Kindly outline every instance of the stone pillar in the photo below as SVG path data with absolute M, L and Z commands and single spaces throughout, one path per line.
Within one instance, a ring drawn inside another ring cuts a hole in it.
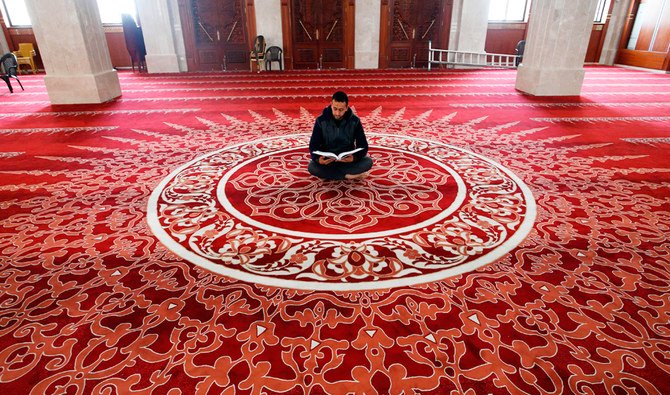
M 5 53 L 10 52 L 10 50 L 8 44 L 5 39 L 4 34 L 0 34 L 0 53 L 4 54 Z
M 381 13 L 381 0 L 368 0 L 356 2 L 355 19 L 355 69 L 375 69 L 379 67 L 379 54 Z
M 0 32 L 0 55 L 11 51 L 5 37 L 5 35 Z M 3 19 L 2 15 L 0 15 L 0 23 L 5 23 Z
M 523 61 L 517 70 L 516 89 L 536 96 L 568 96 L 580 94 L 584 76 L 583 66 L 598 0 L 534 0 L 532 5 Z
M 170 6 L 167 0 L 136 0 L 136 4 L 138 11 L 140 24 L 142 28 L 147 53 L 146 57 L 147 71 L 150 73 L 173 73 L 180 72 L 179 63 L 172 26 L 173 17 L 170 11 Z M 177 22 L 180 15 L 176 15 Z
M 455 0 L 452 10 L 452 16 L 449 49 L 461 51 L 476 52 L 482 53 L 485 52 L 485 44 L 488 27 L 488 20 L 489 0 Z
M 613 0 L 614 4 L 605 37 L 599 63 L 607 65 L 613 65 L 618 51 L 621 37 L 627 16 L 629 4 L 629 0 Z
M 104 34 L 96 0 L 51 0 L 47 2 L 39 0 L 27 0 L 26 5 L 33 24 L 33 29 L 43 63 L 47 74 L 44 79 L 49 97 L 53 104 L 73 104 L 105 102 L 122 95 L 117 74 L 112 65 L 106 40 Z

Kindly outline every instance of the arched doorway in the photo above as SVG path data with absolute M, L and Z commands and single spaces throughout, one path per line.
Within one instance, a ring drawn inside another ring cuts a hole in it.
M 291 0 L 286 4 L 289 8 L 290 21 L 289 26 L 291 41 L 292 68 L 298 69 L 335 68 L 353 68 L 353 39 L 354 25 L 353 21 L 354 5 L 352 0 Z
M 250 24 L 245 0 L 180 0 L 179 4 L 186 48 L 186 54 L 189 71 L 249 70 L 249 28 L 255 26 L 255 22 Z
M 453 0 L 383 0 L 381 4 L 381 24 L 382 22 L 380 49 L 380 68 L 396 68 L 413 67 L 422 68 L 427 67 L 428 51 L 428 41 L 432 41 L 435 48 L 446 48 L 448 42 Z

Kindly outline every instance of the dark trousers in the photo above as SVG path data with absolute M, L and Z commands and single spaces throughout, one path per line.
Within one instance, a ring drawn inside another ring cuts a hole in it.
M 319 178 L 331 180 L 338 180 L 345 179 L 346 174 L 354 175 L 363 173 L 371 169 L 373 162 L 369 156 L 366 156 L 361 159 L 352 163 L 338 162 L 333 162 L 328 165 L 321 165 L 314 161 L 310 161 L 308 168 L 309 173 Z

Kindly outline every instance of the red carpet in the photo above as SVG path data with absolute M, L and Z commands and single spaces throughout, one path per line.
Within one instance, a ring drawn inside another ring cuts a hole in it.
M 249 393 L 623 394 L 670 394 L 670 209 L 670 77 L 618 68 L 588 67 L 581 97 L 532 98 L 514 90 L 515 71 L 330 71 L 164 75 L 120 74 L 123 97 L 102 105 L 50 106 L 41 76 L 21 76 L 26 91 L 0 92 L 0 348 L 0 387 L 6 394 Z M 308 177 L 306 143 L 315 119 L 336 89 L 344 89 L 365 126 L 375 166 L 366 181 L 324 182 Z

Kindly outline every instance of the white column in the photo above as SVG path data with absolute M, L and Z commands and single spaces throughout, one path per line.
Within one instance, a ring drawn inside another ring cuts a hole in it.
M 179 64 L 179 70 L 183 72 L 188 71 L 186 56 L 186 53 L 180 14 L 179 9 L 179 4 L 178 0 L 169 0 L 170 13 L 172 29 L 176 52 Z
M 516 88 L 524 92 L 539 96 L 547 96 L 554 95 L 558 96 L 579 95 L 583 84 L 584 72 L 583 66 L 592 27 L 597 4 L 597 0 L 535 0 L 532 4 L 523 62 L 518 69 L 516 81 Z
M 5 38 L 4 34 L 0 34 L 0 54 L 4 54 L 11 51 L 10 50 L 8 44 Z
M 26 4 L 33 26 L 33 30 L 47 74 L 44 79 L 49 97 L 53 104 L 101 103 L 122 95 L 117 74 L 112 66 L 96 0 L 27 0 Z
M 267 47 L 276 46 L 283 48 L 283 39 L 281 13 L 281 0 L 255 0 L 254 2 L 256 19 L 256 27 L 257 35 L 263 35 L 266 41 Z
M 381 0 L 369 0 L 365 1 L 357 1 L 355 15 L 355 69 L 374 69 L 379 67 L 379 53 L 381 13 Z
M 178 58 L 172 26 L 172 22 L 173 18 L 170 12 L 170 6 L 167 0 L 136 0 L 140 24 L 142 28 L 147 53 L 146 58 L 147 69 L 149 73 L 174 73 L 180 71 Z M 180 15 L 176 15 L 177 21 Z
M 485 44 L 488 26 L 488 20 L 489 0 L 455 0 L 452 10 L 452 29 L 450 33 L 450 38 L 449 49 L 461 51 L 477 52 L 481 53 L 485 52 Z
M 628 12 L 629 2 L 628 0 L 613 0 L 614 4 L 603 46 L 599 63 L 609 65 L 613 65 L 619 48 L 620 39 L 622 34 Z

